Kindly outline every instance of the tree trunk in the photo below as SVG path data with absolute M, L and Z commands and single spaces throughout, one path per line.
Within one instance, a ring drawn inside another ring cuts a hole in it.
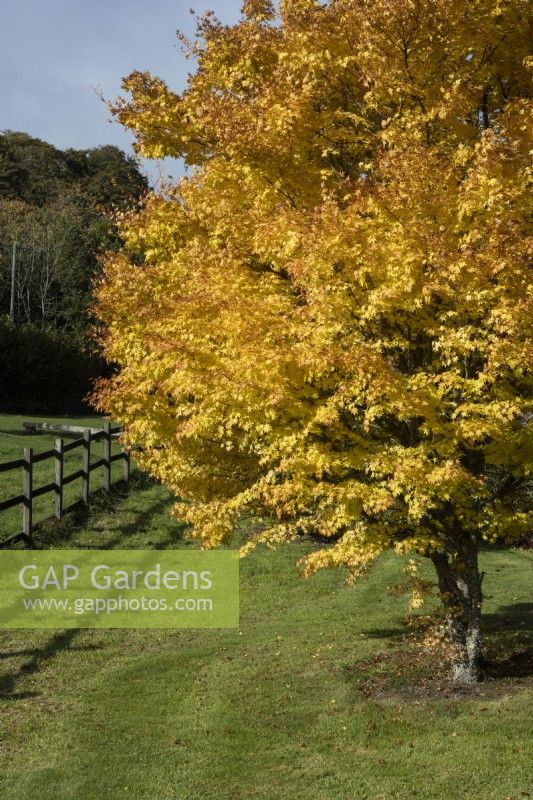
M 454 657 L 452 663 L 452 674 L 454 682 L 458 684 L 472 684 L 480 679 L 479 663 L 480 659 L 481 632 L 480 627 L 482 596 L 481 588 L 482 578 L 478 568 L 477 547 L 476 538 L 472 536 L 461 540 L 456 553 L 451 556 L 443 552 L 435 553 L 432 558 L 437 574 L 441 597 L 446 610 L 449 634 L 454 650 Z

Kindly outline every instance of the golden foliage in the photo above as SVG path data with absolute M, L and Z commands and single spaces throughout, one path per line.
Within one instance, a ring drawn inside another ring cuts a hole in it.
M 456 547 L 462 536 L 514 539 L 528 523 L 520 496 L 531 462 L 531 374 L 531 113 L 528 3 L 524 0 L 334 0 L 283 0 L 277 19 L 266 0 L 248 0 L 240 23 L 225 27 L 208 14 L 199 21 L 199 39 L 190 47 L 199 64 L 182 95 L 174 95 L 161 79 L 135 72 L 123 84 L 130 96 L 115 103 L 117 118 L 135 133 L 139 154 L 182 157 L 195 169 L 178 184 L 150 197 L 141 211 L 122 219 L 123 251 L 108 256 L 97 294 L 97 313 L 105 324 L 104 355 L 121 367 L 116 377 L 99 388 L 99 405 L 125 426 L 127 442 L 144 447 L 139 463 L 181 497 L 175 512 L 193 524 L 193 532 L 208 548 L 226 540 L 242 511 L 266 513 L 273 523 L 249 542 L 273 544 L 306 535 L 332 541 L 305 559 L 305 572 L 341 564 L 358 576 L 385 549 L 422 554 Z

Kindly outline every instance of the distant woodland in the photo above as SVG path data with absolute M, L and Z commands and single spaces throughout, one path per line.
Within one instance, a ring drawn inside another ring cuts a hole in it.
M 85 150 L 68 149 L 63 151 L 46 142 L 25 133 L 6 131 L 0 135 L 0 410 L 63 413 L 84 409 L 83 397 L 90 388 L 90 379 L 102 369 L 102 363 L 92 354 L 89 309 L 91 284 L 98 271 L 98 253 L 120 245 L 113 219 L 114 213 L 136 206 L 148 187 L 146 178 L 141 174 L 134 159 L 115 146 L 107 145 Z M 16 268 L 14 320 L 9 317 L 12 276 L 12 259 L 15 246 Z M 69 388 L 61 384 L 68 380 Z

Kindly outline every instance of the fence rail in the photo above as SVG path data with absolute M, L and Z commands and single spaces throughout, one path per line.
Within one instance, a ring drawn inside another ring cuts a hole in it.
M 24 458 L 0 464 L 0 473 L 23 468 L 23 493 L 0 502 L 0 512 L 18 505 L 22 505 L 22 531 L 11 536 L 0 543 L 0 549 L 4 549 L 20 541 L 24 541 L 29 548 L 33 548 L 33 499 L 54 492 L 54 517 L 60 520 L 67 508 L 76 505 L 79 501 L 67 507 L 64 506 L 64 487 L 79 478 L 82 482 L 81 502 L 88 506 L 90 491 L 90 474 L 95 470 L 103 467 L 103 489 L 108 492 L 111 487 L 111 465 L 119 460 L 123 460 L 123 480 L 128 483 L 130 475 L 130 454 L 126 451 L 111 455 L 111 446 L 112 438 L 121 432 L 119 428 L 112 428 L 110 423 L 104 423 L 103 430 L 84 429 L 82 438 L 65 444 L 62 438 L 55 439 L 55 448 L 35 455 L 32 448 L 24 448 Z M 37 488 L 33 488 L 33 465 L 48 459 L 54 459 L 55 468 L 54 481 Z M 69 475 L 64 475 L 64 454 L 77 448 L 82 448 L 82 468 Z M 103 458 L 91 463 L 90 459 L 91 443 L 103 439 Z

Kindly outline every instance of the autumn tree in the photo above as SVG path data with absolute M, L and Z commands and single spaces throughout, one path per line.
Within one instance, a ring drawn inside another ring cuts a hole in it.
M 244 551 L 260 543 L 276 544 L 307 536 L 323 543 L 303 562 L 306 575 L 324 567 L 345 566 L 357 578 L 387 549 L 432 560 L 455 651 L 454 679 L 469 682 L 478 679 L 482 590 L 477 554 L 483 542 L 514 542 L 527 525 L 528 466 L 531 462 L 530 352 L 532 313 L 530 262 L 531 12 L 528 0 L 282 0 L 276 13 L 268 0 L 247 0 L 240 23 L 226 27 L 210 13 L 200 19 L 197 40 L 183 43 L 197 64 L 185 91 L 177 96 L 161 79 L 136 71 L 123 82 L 128 95 L 113 106 L 118 119 L 135 133 L 138 152 L 147 157 L 181 156 L 192 169 L 177 184 L 149 197 L 142 210 L 121 219 L 124 249 L 108 256 L 97 299 L 106 357 L 120 366 L 117 376 L 99 388 L 99 406 L 126 425 L 126 441 L 144 446 L 139 464 L 176 492 L 175 513 L 192 524 L 192 532 L 209 548 L 229 539 L 236 519 L 244 512 L 265 514 L 273 524 L 253 534 Z

